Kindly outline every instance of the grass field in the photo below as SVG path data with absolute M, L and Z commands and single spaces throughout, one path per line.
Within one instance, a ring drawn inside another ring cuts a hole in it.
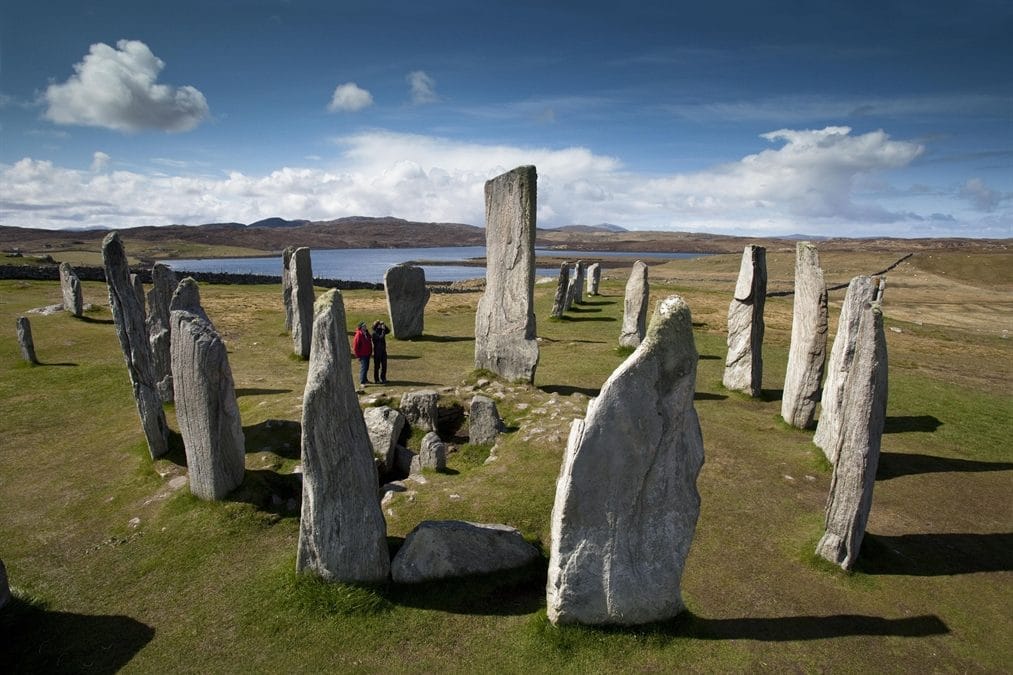
M 0 558 L 5 562 L 16 599 L 0 613 L 0 670 L 95 672 L 433 672 L 675 671 L 1006 672 L 1013 670 L 1013 381 L 1008 333 L 1013 322 L 1013 255 L 919 252 L 890 273 L 884 307 L 890 356 L 889 406 L 871 518 L 858 569 L 850 575 L 814 559 L 831 472 L 806 433 L 779 421 L 780 399 L 791 321 L 791 297 L 767 300 L 763 399 L 756 400 L 722 389 L 725 319 L 739 256 L 721 255 L 651 267 L 652 302 L 675 292 L 692 308 L 699 363 L 696 401 L 707 455 L 699 481 L 703 507 L 682 584 L 689 611 L 671 622 L 633 629 L 555 628 L 545 620 L 545 564 L 494 577 L 378 589 L 325 584 L 295 575 L 300 411 L 307 364 L 292 357 L 276 286 L 203 286 L 204 306 L 228 344 L 247 444 L 247 479 L 229 502 L 201 503 L 172 480 L 186 471 L 178 437 L 169 459 L 149 460 L 102 284 L 84 282 L 85 301 L 95 306 L 85 317 L 31 315 L 40 367 L 20 362 L 13 321 L 29 309 L 61 301 L 57 282 L 0 281 L 0 494 Z M 494 396 L 510 428 L 487 463 L 488 448 L 472 447 L 456 436 L 447 473 L 431 474 L 394 498 L 385 511 L 392 549 L 421 519 L 450 518 L 511 524 L 547 552 L 552 499 L 568 428 L 622 358 L 617 350 L 625 272 L 609 271 L 602 292 L 560 320 L 548 320 L 555 280 L 535 286 L 541 357 L 534 387 L 495 382 L 482 390 Z M 427 308 L 424 338 L 390 342 L 389 387 L 368 386 L 362 402 L 426 386 L 441 390 L 441 406 L 466 405 L 473 392 L 473 326 L 478 293 L 434 295 Z M 831 253 L 822 258 L 828 281 L 837 283 L 896 262 L 894 253 Z M 348 326 L 385 315 L 381 291 L 344 292 Z M 792 251 L 770 251 L 770 289 L 791 288 Z M 831 332 L 844 293 L 831 292 Z

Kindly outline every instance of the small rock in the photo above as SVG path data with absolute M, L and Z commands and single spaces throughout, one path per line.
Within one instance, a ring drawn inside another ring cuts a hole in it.
M 895 333 L 897 333 L 899 334 L 903 332 L 901 328 L 897 327 L 890 327 L 890 330 Z
M 139 525 L 141 521 L 139 517 L 134 517 L 128 521 L 128 526 L 132 529 L 136 529 Z

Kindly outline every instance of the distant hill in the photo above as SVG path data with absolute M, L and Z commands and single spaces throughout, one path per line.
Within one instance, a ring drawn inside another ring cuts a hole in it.
M 613 233 L 628 232 L 628 230 L 618 225 L 606 223 L 595 225 L 590 225 L 574 224 L 563 226 L 556 228 L 545 228 L 543 229 L 561 232 L 611 232 Z
M 279 217 L 273 217 L 248 224 L 247 227 L 254 228 L 282 228 L 299 227 L 312 222 L 308 220 L 286 220 Z

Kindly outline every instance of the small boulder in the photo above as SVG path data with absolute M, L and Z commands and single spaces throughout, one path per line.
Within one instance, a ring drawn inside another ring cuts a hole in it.
M 399 408 L 412 428 L 433 431 L 437 430 L 438 416 L 438 393 L 433 390 L 421 390 L 412 392 L 405 392 L 402 396 Z
M 474 444 L 494 444 L 499 434 L 503 429 L 503 424 L 494 400 L 484 396 L 477 395 L 472 398 L 470 406 L 469 423 L 469 441 Z
M 405 416 L 398 411 L 387 406 L 365 408 L 363 414 L 374 456 L 382 460 L 384 472 L 390 472 L 395 466 L 397 444 L 406 423 Z

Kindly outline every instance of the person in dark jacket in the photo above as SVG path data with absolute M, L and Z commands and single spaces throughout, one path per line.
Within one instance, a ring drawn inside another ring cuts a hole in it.
M 387 383 L 387 359 L 386 336 L 391 330 L 382 321 L 376 320 L 372 326 L 372 331 L 371 338 L 372 342 L 374 382 L 385 384 Z
M 360 384 L 364 385 L 368 383 L 367 376 L 370 357 L 372 353 L 372 343 L 371 338 L 367 330 L 367 324 L 363 321 L 359 321 L 353 340 L 352 352 L 359 361 L 360 365 L 359 378 Z

